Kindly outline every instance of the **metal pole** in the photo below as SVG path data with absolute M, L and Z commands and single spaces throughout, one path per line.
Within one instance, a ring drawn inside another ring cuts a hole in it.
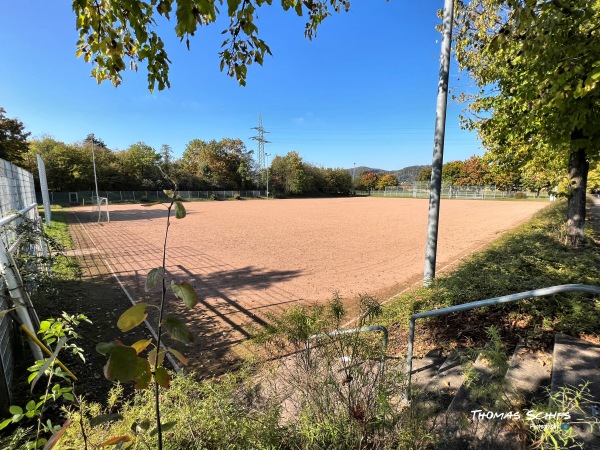
M 271 155 L 268 153 L 264 153 L 266 160 L 266 189 L 267 201 L 269 197 L 269 170 L 268 157 Z
M 93 163 L 93 167 L 95 183 L 96 197 L 96 204 L 98 208 L 98 222 L 100 222 L 101 216 L 101 205 L 99 195 L 96 170 L 95 158 L 94 145 L 94 141 L 95 137 L 94 134 L 91 134 L 91 138 Z
M 91 134 L 92 139 L 91 140 L 92 147 L 93 165 L 94 177 L 95 181 L 96 199 L 97 204 L 99 205 L 99 195 L 96 170 L 95 158 L 94 145 L 94 141 L 95 137 L 94 134 Z
M 443 19 L 443 36 L 441 49 L 435 129 L 431 179 L 427 238 L 424 273 L 424 285 L 428 286 L 435 277 L 439 213 L 440 204 L 445 130 L 450 59 L 453 15 L 453 0 L 445 0 Z

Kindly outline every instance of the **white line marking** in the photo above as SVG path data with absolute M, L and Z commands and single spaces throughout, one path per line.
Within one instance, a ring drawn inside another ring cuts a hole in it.
M 71 211 L 94 246 L 100 258 L 105 265 L 117 281 L 119 285 L 134 307 L 136 303 L 108 261 L 101 256 L 97 245 L 83 224 L 79 219 L 75 211 Z M 165 352 L 167 358 L 174 368 L 177 373 L 181 372 L 182 368 L 179 364 L 169 352 L 161 340 L 161 347 Z M 144 322 L 146 326 L 156 341 L 158 341 L 157 334 L 146 318 Z

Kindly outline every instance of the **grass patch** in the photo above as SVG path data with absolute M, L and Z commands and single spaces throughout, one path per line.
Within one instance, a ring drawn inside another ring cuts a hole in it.
M 566 201 L 560 201 L 539 212 L 529 221 L 495 241 L 485 250 L 476 254 L 459 265 L 452 273 L 438 277 L 430 287 L 413 290 L 394 299 L 386 309 L 386 324 L 398 330 L 405 329 L 409 316 L 414 313 L 550 286 L 573 283 L 597 285 L 600 278 L 600 246 L 595 242 L 592 227 L 588 227 L 586 241 L 582 248 L 575 249 L 565 245 L 564 224 L 566 213 Z M 554 331 L 563 331 L 576 335 L 600 335 L 600 301 L 587 294 L 572 293 L 535 299 L 448 315 L 419 322 L 418 327 L 426 332 L 419 336 L 422 345 L 447 347 L 458 344 L 465 345 L 485 339 L 485 329 L 493 324 L 501 328 L 503 337 L 515 338 L 525 335 L 530 338 L 538 339 L 542 344 L 550 342 Z
M 44 229 L 45 232 L 53 242 L 53 244 L 59 251 L 54 256 L 51 270 L 54 277 L 61 280 L 76 280 L 80 278 L 81 274 L 81 268 L 77 259 L 75 256 L 69 256 L 64 253 L 67 250 L 73 250 L 75 247 L 68 230 L 68 227 L 65 216 L 65 211 L 60 208 L 56 208 L 52 206 L 52 218 L 50 227 L 45 226 Z

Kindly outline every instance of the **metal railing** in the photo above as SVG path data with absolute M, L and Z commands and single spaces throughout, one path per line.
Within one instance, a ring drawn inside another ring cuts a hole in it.
M 410 389 L 414 340 L 415 328 L 415 323 L 417 319 L 444 315 L 456 312 L 470 310 L 476 308 L 508 303 L 530 298 L 540 297 L 568 292 L 587 292 L 596 294 L 600 294 L 600 287 L 580 284 L 568 284 L 544 288 L 498 297 L 443 308 L 414 314 L 410 318 L 406 373 L 407 377 L 407 389 Z
M 310 341 L 326 337 L 331 337 L 355 333 L 374 332 L 382 332 L 382 347 L 381 370 L 383 370 L 385 366 L 385 362 L 388 342 L 388 332 L 387 328 L 381 325 L 374 325 L 372 326 L 367 326 L 358 328 L 338 330 L 327 333 L 316 334 L 309 336 L 306 340 L 306 344 L 307 360 L 310 360 Z

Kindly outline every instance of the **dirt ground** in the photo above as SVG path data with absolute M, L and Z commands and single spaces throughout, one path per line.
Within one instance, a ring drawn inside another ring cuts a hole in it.
M 291 305 L 327 300 L 337 289 L 351 308 L 360 294 L 370 294 L 384 300 L 422 278 L 426 234 L 428 201 L 419 199 L 375 198 L 336 198 L 330 199 L 260 200 L 186 203 L 187 218 L 172 221 L 167 247 L 167 279 L 191 282 L 202 299 L 193 311 L 187 310 L 176 298 L 170 301 L 169 311 L 184 319 L 197 339 L 184 351 L 198 372 L 205 375 L 218 374 L 236 364 L 244 341 L 265 323 L 265 311 L 280 312 Z M 132 301 L 159 302 L 158 290 L 146 294 L 143 287 L 146 275 L 151 268 L 160 266 L 166 221 L 166 209 L 162 206 L 110 205 L 110 223 L 99 223 L 88 207 L 71 208 L 71 230 L 85 270 L 95 274 L 87 279 L 92 284 L 103 271 L 105 279 L 114 273 Z M 503 232 L 521 223 L 547 204 L 543 202 L 511 202 L 468 200 L 444 200 L 441 207 L 438 255 L 438 272 L 483 246 Z M 135 341 L 128 335 L 123 335 L 113 326 L 120 313 L 132 304 L 126 296 L 113 290 L 105 301 L 113 310 L 110 332 L 127 343 Z M 87 307 L 95 310 L 104 306 L 95 304 Z

